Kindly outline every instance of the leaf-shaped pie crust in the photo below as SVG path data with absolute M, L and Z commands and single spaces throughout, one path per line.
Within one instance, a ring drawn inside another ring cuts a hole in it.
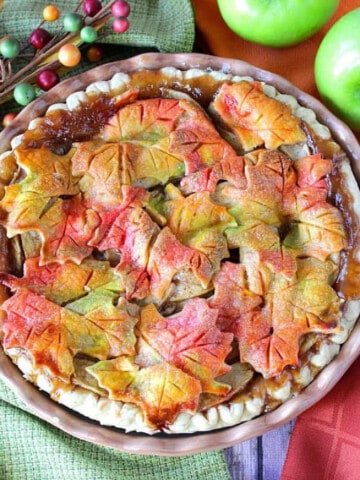
M 186 410 L 195 411 L 201 392 L 221 395 L 225 395 L 231 390 L 231 386 L 213 380 L 229 371 L 230 367 L 223 362 L 231 349 L 232 333 L 223 333 L 216 327 L 217 311 L 210 308 L 204 299 L 190 300 L 180 313 L 166 318 L 160 315 L 154 305 L 148 305 L 141 312 L 141 318 L 137 326 L 138 338 L 138 354 L 135 359 L 123 357 L 98 363 L 86 369 L 98 380 L 100 386 L 108 391 L 111 398 L 141 404 L 146 413 L 148 421 L 159 427 L 163 427 L 172 422 L 178 413 Z
M 220 118 L 222 122 L 238 139 L 246 152 L 262 145 L 269 149 L 274 149 L 284 144 L 292 144 L 301 141 L 305 141 L 305 133 L 301 130 L 299 120 L 292 114 L 289 106 L 266 96 L 263 92 L 260 83 L 243 81 L 235 84 L 223 83 L 212 105 L 212 109 Z
M 62 305 L 82 297 L 92 291 L 107 291 L 117 294 L 124 291 L 124 287 L 121 279 L 111 267 L 108 262 L 92 260 L 86 260 L 79 265 L 69 261 L 62 264 L 56 262 L 41 266 L 39 257 L 33 257 L 26 260 L 24 264 L 24 274 L 22 278 L 7 274 L 1 274 L 1 281 L 13 291 L 23 287 L 28 289 L 37 294 L 44 296 L 49 300 L 58 304 Z
M 171 284 L 173 277 L 179 272 L 190 269 L 201 284 L 205 288 L 209 283 L 214 270 L 212 264 L 205 254 L 182 244 L 171 231 L 167 226 L 158 235 L 153 245 L 151 250 L 147 269 L 150 277 L 150 289 L 151 293 L 155 298 L 160 299 L 164 297 Z
M 234 323 L 243 315 L 253 311 L 263 302 L 262 297 L 250 290 L 247 280 L 247 274 L 245 266 L 228 262 L 224 262 L 220 271 L 214 276 L 214 295 L 209 301 L 209 306 L 219 310 L 218 325 L 222 330 L 234 332 Z
M 104 295 L 99 300 L 96 309 L 92 303 L 91 308 L 85 309 L 84 316 L 68 308 L 61 307 L 43 297 L 21 287 L 13 296 L 3 303 L 2 309 L 8 314 L 3 326 L 4 338 L 4 344 L 6 348 L 24 348 L 31 354 L 36 368 L 41 367 L 48 369 L 55 376 L 68 381 L 74 372 L 73 357 L 79 352 L 100 359 L 104 359 L 118 355 L 134 353 L 135 337 L 133 330 L 137 319 L 130 316 L 126 309 L 113 306 L 111 301 Z
M 44 147 L 40 149 L 17 149 L 15 153 L 18 165 L 25 171 L 25 178 L 18 183 L 12 184 L 5 188 L 5 194 L 0 203 L 0 208 L 7 213 L 7 217 L 4 223 L 9 237 L 25 231 L 30 228 L 36 230 L 39 226 L 39 219 L 46 210 L 51 199 L 56 198 L 62 195 L 75 195 L 78 191 L 77 182 L 71 175 L 71 159 L 73 152 L 62 156 L 54 154 Z
M 229 366 L 223 362 L 230 350 L 232 335 L 227 333 L 221 333 L 216 326 L 217 311 L 209 308 L 206 301 L 202 299 L 194 299 L 189 301 L 181 312 L 173 316 L 165 318 L 161 316 L 153 305 L 149 305 L 141 311 L 141 320 L 138 326 L 140 338 L 158 352 L 165 361 L 170 362 L 200 380 L 204 392 L 223 394 L 227 392 L 229 388 L 214 381 L 214 379 L 230 370 Z
M 314 349 L 332 342 L 331 334 L 341 332 L 343 277 L 346 272 L 348 256 L 357 234 L 345 207 L 351 204 L 341 182 L 332 182 L 337 170 L 335 161 L 307 153 L 316 151 L 322 131 L 307 124 L 306 111 L 287 98 L 258 83 L 239 79 L 224 81 L 221 73 L 196 100 L 195 78 L 186 76 L 186 94 L 179 83 L 164 82 L 156 99 L 133 84 L 125 91 L 92 94 L 78 109 L 52 112 L 28 131 L 15 149 L 4 158 L 4 172 L 0 171 L 0 218 L 3 248 L 10 259 L 0 274 L 1 301 L 0 322 L 0 338 L 8 355 L 22 355 L 33 365 L 32 380 L 43 374 L 54 383 L 50 394 L 57 399 L 65 392 L 65 402 L 75 393 L 89 390 L 99 398 L 99 409 L 110 404 L 123 412 L 140 412 L 146 430 L 183 430 L 188 418 L 204 420 L 225 426 L 235 403 L 245 404 L 244 415 L 274 407 L 272 391 L 289 379 L 291 392 L 297 391 L 303 367 L 313 360 L 307 346 L 315 339 Z M 319 150 L 334 156 L 339 153 L 326 140 Z M 66 123 L 61 137 L 49 138 L 63 119 Z M 86 115 L 93 110 L 92 120 L 86 129 Z
M 228 143 L 224 141 L 200 107 L 195 102 L 183 99 L 153 99 L 141 100 L 126 106 L 110 119 L 103 132 L 102 137 L 108 142 L 126 142 L 146 149 L 133 155 L 136 162 L 140 161 L 146 163 L 146 169 L 153 167 L 163 167 L 163 162 L 157 166 L 158 160 L 161 160 L 161 151 L 166 157 L 165 161 L 168 165 L 173 164 L 174 170 L 170 167 L 169 172 L 181 174 L 183 170 L 178 162 L 185 162 L 185 173 L 190 173 L 212 164 L 229 155 L 233 155 L 234 151 Z
M 141 406 L 150 425 L 154 428 L 162 429 L 172 423 L 178 414 L 183 411 L 195 412 L 201 390 L 200 381 L 168 363 L 160 363 L 140 369 L 132 360 L 124 357 L 119 357 L 113 360 L 99 362 L 86 370 L 97 379 L 100 386 L 109 392 L 109 398 L 137 404 Z
M 301 337 L 307 333 L 315 331 L 329 333 L 336 331 L 339 314 L 340 302 L 336 292 L 331 288 L 330 283 L 334 273 L 334 265 L 330 262 L 322 262 L 318 260 L 309 258 L 309 259 L 298 260 L 298 269 L 296 277 L 291 281 L 286 280 L 283 276 L 275 276 L 268 293 L 264 297 L 264 307 L 244 315 L 237 324 L 238 330 L 235 334 L 239 341 L 241 360 L 252 364 L 256 371 L 261 372 L 266 378 L 279 374 L 286 365 L 297 365 L 300 342 Z

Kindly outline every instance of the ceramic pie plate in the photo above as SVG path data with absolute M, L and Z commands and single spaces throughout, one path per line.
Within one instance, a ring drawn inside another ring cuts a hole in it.
M 289 421 L 320 400 L 338 381 L 358 356 L 360 341 L 360 324 L 356 321 L 348 338 L 341 346 L 340 351 L 300 393 L 284 402 L 274 410 L 233 426 L 191 433 L 156 433 L 152 435 L 139 432 L 125 432 L 121 429 L 103 426 L 53 401 L 31 383 L 25 380 L 21 372 L 0 348 L 0 375 L 5 382 L 28 407 L 38 417 L 78 438 L 120 450 L 133 453 L 167 455 L 182 455 L 227 447 L 260 435 Z M 360 177 L 360 148 L 355 137 L 346 125 L 329 112 L 320 102 L 301 91 L 281 77 L 254 67 L 241 61 L 198 54 L 145 54 L 133 58 L 101 66 L 63 82 L 25 108 L 12 124 L 1 134 L 0 154 L 8 150 L 13 139 L 27 129 L 31 120 L 42 117 L 51 105 L 63 103 L 72 93 L 84 91 L 92 84 L 100 81 L 110 81 L 119 71 L 126 74 L 141 70 L 157 70 L 170 67 L 185 72 L 191 70 L 195 71 L 219 72 L 223 75 L 228 75 L 249 78 L 273 86 L 280 94 L 295 97 L 300 105 L 315 112 L 318 121 L 329 129 L 333 138 L 340 146 L 350 160 L 353 173 L 358 181 Z

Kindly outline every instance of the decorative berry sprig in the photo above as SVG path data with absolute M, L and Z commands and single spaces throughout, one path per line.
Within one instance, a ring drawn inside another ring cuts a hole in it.
M 100 0 L 81 0 L 73 12 L 65 13 L 62 23 L 57 33 L 51 34 L 44 26 L 48 22 L 56 22 L 60 16 L 60 9 L 55 5 L 49 5 L 44 8 L 42 14 L 43 18 L 39 24 L 30 34 L 26 45 L 22 46 L 15 37 L 5 37 L 0 40 L 0 104 L 10 100 L 12 96 L 20 106 L 24 106 L 31 102 L 36 96 L 36 86 L 45 91 L 49 90 L 60 81 L 59 71 L 61 67 L 75 67 L 81 62 L 82 54 L 79 47 L 84 44 L 90 45 L 87 51 L 87 57 L 89 61 L 96 62 L 102 59 L 102 51 L 100 47 L 92 44 L 98 40 L 101 27 L 111 18 L 113 18 L 112 28 L 115 33 L 124 33 L 129 27 L 130 4 L 125 0 L 115 0 L 103 6 Z M 26 65 L 15 71 L 16 59 L 30 58 Z M 1 122 L 5 126 L 11 122 L 15 114 L 7 113 Z

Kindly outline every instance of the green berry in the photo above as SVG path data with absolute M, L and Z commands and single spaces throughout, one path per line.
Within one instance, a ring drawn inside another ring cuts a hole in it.
M 96 41 L 98 37 L 98 33 L 97 33 L 96 29 L 90 26 L 85 26 L 87 27 L 82 28 L 80 34 L 81 41 L 85 42 L 86 43 L 92 43 Z
M 20 52 L 20 44 L 18 40 L 14 38 L 10 37 L 11 38 L 6 38 L 0 42 L 0 54 L 5 58 L 14 58 L 18 56 Z
M 19 84 L 15 87 L 14 92 L 14 97 L 17 103 L 18 103 L 23 106 L 25 106 L 29 104 L 34 99 L 36 95 L 34 87 L 30 84 L 25 82 L 20 84 Z
M 81 15 L 76 13 L 69 13 L 64 16 L 63 26 L 64 24 L 64 30 L 67 32 L 71 32 L 71 33 L 75 32 L 80 31 L 83 23 L 83 19 Z

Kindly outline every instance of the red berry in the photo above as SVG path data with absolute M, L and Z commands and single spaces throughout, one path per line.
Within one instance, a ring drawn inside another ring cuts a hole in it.
M 29 40 L 31 44 L 34 48 L 39 49 L 43 48 L 51 39 L 52 38 L 49 32 L 46 30 L 42 28 L 36 28 L 31 34 Z
M 88 48 L 87 53 L 87 57 L 90 62 L 96 62 L 100 61 L 103 57 L 103 51 L 100 47 L 96 46 L 92 46 Z
M 60 79 L 59 78 L 58 74 L 54 71 L 50 69 L 46 69 L 48 70 L 44 70 L 38 74 L 37 79 L 37 83 L 38 85 L 41 89 L 46 91 L 50 89 L 58 83 Z
M 86 0 L 83 6 L 83 10 L 86 15 L 90 17 L 92 17 L 94 16 L 101 10 L 102 6 L 100 1 L 98 0 Z
M 123 0 L 118 0 L 112 5 L 111 9 L 112 15 L 115 17 L 127 17 L 130 13 L 130 7 L 127 1 Z
M 125 18 L 116 18 L 113 22 L 112 27 L 113 25 L 113 31 L 116 33 L 123 33 L 127 31 L 129 27 L 129 21 Z

